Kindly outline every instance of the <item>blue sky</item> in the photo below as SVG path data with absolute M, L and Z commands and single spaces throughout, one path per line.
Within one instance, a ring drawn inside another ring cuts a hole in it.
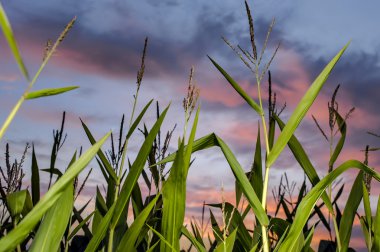
M 50 153 L 51 131 L 59 126 L 62 111 L 66 110 L 68 114 L 67 128 L 68 138 L 62 153 L 62 167 L 75 148 L 88 147 L 88 142 L 77 118 L 82 117 L 99 137 L 110 129 L 117 130 L 123 112 L 129 117 L 144 38 L 149 37 L 145 77 L 142 86 L 138 109 L 154 97 L 163 107 L 172 102 L 164 128 L 169 129 L 177 123 L 172 149 L 182 131 L 183 117 L 181 102 L 185 94 L 190 67 L 195 66 L 195 79 L 201 90 L 201 117 L 197 136 L 202 136 L 213 131 L 222 136 L 231 147 L 246 170 L 252 161 L 258 117 L 233 91 L 208 60 L 207 54 L 214 58 L 255 97 L 256 91 L 251 74 L 223 42 L 220 36 L 224 36 L 234 43 L 249 49 L 249 34 L 243 1 L 172 1 L 80 1 L 66 0 L 36 1 L 16 0 L 2 2 L 12 24 L 24 58 L 30 72 L 34 73 L 41 62 L 46 39 L 55 39 L 72 16 L 77 16 L 77 22 L 51 61 L 38 82 L 36 88 L 71 85 L 80 85 L 80 89 L 64 95 L 32 101 L 25 104 L 7 133 L 2 144 L 9 141 L 16 152 L 20 152 L 25 141 L 35 142 L 37 153 L 43 159 Z M 378 140 L 365 132 L 370 131 L 380 133 L 380 121 L 377 116 L 380 78 L 379 64 L 380 38 L 378 31 L 380 2 L 376 1 L 300 1 L 249 1 L 255 21 L 258 43 L 260 48 L 271 19 L 276 17 L 276 24 L 269 44 L 268 53 L 272 52 L 277 43 L 282 44 L 271 68 L 279 105 L 286 102 L 288 106 L 283 114 L 285 120 L 289 116 L 304 92 L 324 66 L 348 41 L 352 42 L 296 134 L 301 140 L 322 176 L 327 170 L 328 145 L 322 138 L 311 119 L 313 113 L 327 129 L 327 102 L 337 84 L 342 83 L 338 99 L 342 113 L 355 106 L 356 110 L 349 122 L 347 145 L 343 151 L 343 157 L 363 159 L 362 149 L 368 144 L 378 146 Z M 219 200 L 221 183 L 230 191 L 233 187 L 233 177 L 221 154 L 215 149 L 196 155 L 196 161 L 189 174 L 188 194 L 201 196 L 189 196 L 189 215 L 197 215 L 204 193 L 210 190 L 214 192 L 213 200 Z M 1 52 L 0 87 L 2 93 L 0 119 L 4 119 L 26 86 L 2 37 L 0 43 Z M 285 171 L 299 182 L 304 178 L 299 167 L 291 157 L 290 152 L 286 150 L 274 167 L 270 183 L 275 185 Z M 135 156 L 141 136 L 137 136 L 131 146 L 130 158 Z M 151 126 L 155 110 L 151 109 L 145 120 Z M 376 168 L 380 162 L 373 154 L 369 159 Z M 98 182 L 99 173 L 95 172 L 92 179 L 92 185 Z M 346 176 L 344 181 L 350 184 L 353 176 Z M 379 193 L 379 187 L 375 185 L 375 196 Z

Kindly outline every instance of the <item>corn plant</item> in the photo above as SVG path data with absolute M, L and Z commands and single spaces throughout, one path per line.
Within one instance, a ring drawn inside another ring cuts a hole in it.
M 253 18 L 247 2 L 245 2 L 250 38 L 250 51 L 234 45 L 224 38 L 225 43 L 233 50 L 254 75 L 257 87 L 258 100 L 253 99 L 241 87 L 213 58 L 209 57 L 210 61 L 260 118 L 252 165 L 248 172 L 243 169 L 236 157 L 224 140 L 214 133 L 195 139 L 200 109 L 198 105 L 199 89 L 194 83 L 194 68 L 191 68 L 187 92 L 183 102 L 184 114 L 184 127 L 175 152 L 169 155 L 168 148 L 175 127 L 168 131 L 162 142 L 162 125 L 170 105 L 162 111 L 156 102 L 156 119 L 149 131 L 147 125 L 140 126 L 153 101 L 149 101 L 140 112 L 136 111 L 139 93 L 145 72 L 148 38 L 144 44 L 140 65 L 136 79 L 136 90 L 129 120 L 122 116 L 117 140 L 111 131 L 97 141 L 87 124 L 81 120 L 84 132 L 92 146 L 85 153 L 73 151 L 72 158 L 64 169 L 56 167 L 57 156 L 66 139 L 64 112 L 60 129 L 55 129 L 49 168 L 40 170 L 35 148 L 32 146 L 31 189 L 22 189 L 23 164 L 29 145 L 25 149 L 21 160 L 11 165 L 9 158 L 9 146 L 6 147 L 6 169 L 1 169 L 0 188 L 1 204 L 0 251 L 26 250 L 39 251 L 181 251 L 181 239 L 186 238 L 192 243 L 188 251 L 194 248 L 198 251 L 312 251 L 311 244 L 315 229 L 320 222 L 329 233 L 330 241 L 321 242 L 320 248 L 326 245 L 337 251 L 348 251 L 353 224 L 359 205 L 363 201 L 365 212 L 360 221 L 368 250 L 379 251 L 380 209 L 378 204 L 376 215 L 372 216 L 369 199 L 371 178 L 380 181 L 380 174 L 369 166 L 368 153 L 378 149 L 366 147 L 364 161 L 348 160 L 337 166 L 336 162 L 344 146 L 347 129 L 347 120 L 353 109 L 343 117 L 337 106 L 337 87 L 328 105 L 330 134 L 326 134 L 323 126 L 313 117 L 319 129 L 329 146 L 329 163 L 325 177 L 320 179 L 308 155 L 294 133 L 323 87 L 335 65 L 342 56 L 348 45 L 344 46 L 326 66 L 309 88 L 286 122 L 280 117 L 284 107 L 278 110 L 276 106 L 276 94 L 272 94 L 270 66 L 280 46 L 276 47 L 268 62 L 264 63 L 264 55 L 275 21 L 271 23 L 261 50 L 257 48 Z M 204 202 L 201 223 L 193 219 L 188 226 L 184 226 L 187 174 L 193 164 L 192 153 L 205 150 L 215 146 L 221 150 L 235 177 L 236 203 L 228 202 L 223 198 L 221 203 Z M 42 65 L 31 80 L 24 64 L 7 17 L 0 3 L 0 23 L 5 37 L 20 69 L 29 84 L 0 130 L 0 139 L 25 100 L 63 93 L 77 87 L 52 88 L 36 91 L 31 91 L 41 72 L 74 23 L 75 18 L 69 23 L 54 44 L 48 43 Z M 295 184 L 290 183 L 285 174 L 273 196 L 277 204 L 276 212 L 272 214 L 267 212 L 269 192 L 269 173 L 286 145 L 305 174 L 305 179 L 294 199 Z M 88 211 L 89 201 L 79 208 L 75 203 L 92 171 L 91 169 L 80 186 L 78 176 L 94 157 L 106 185 L 96 187 L 94 194 L 95 208 Z M 351 167 L 360 170 L 352 186 L 343 213 L 336 201 L 342 195 L 343 185 L 335 193 L 333 183 L 341 175 Z M 134 160 L 130 160 L 128 148 L 132 136 L 140 132 L 145 137 Z M 262 94 L 262 84 L 267 73 L 269 86 L 268 111 L 266 116 Z M 48 191 L 41 197 L 40 171 L 47 172 L 49 176 Z M 247 228 L 247 217 L 249 213 L 254 213 L 255 223 L 253 230 Z M 103 152 L 102 147 L 108 138 L 111 148 Z M 205 207 L 209 207 L 210 219 L 205 223 Z M 212 227 L 212 234 L 205 234 L 208 222 Z M 222 224 L 217 220 L 216 211 L 221 211 Z M 148 189 L 148 196 L 142 193 L 144 187 Z M 278 214 L 281 208 L 285 217 Z M 329 216 L 322 212 L 325 207 Z

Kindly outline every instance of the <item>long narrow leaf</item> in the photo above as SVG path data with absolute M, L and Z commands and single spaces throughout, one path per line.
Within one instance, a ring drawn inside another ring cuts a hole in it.
M 79 88 L 79 86 L 67 86 L 69 87 L 55 88 L 49 88 L 36 91 L 29 92 L 26 96 L 25 99 L 27 100 L 34 99 L 42 97 L 57 95 L 63 93 Z
M 99 245 L 104 238 L 106 234 L 112 218 L 115 209 L 115 205 L 113 205 L 98 225 L 97 230 L 93 235 L 93 237 L 90 241 L 85 251 L 86 252 L 92 252 L 96 251 Z
M 127 176 L 121 189 L 121 192 L 117 201 L 116 206 L 115 214 L 113 218 L 111 223 L 112 227 L 115 227 L 124 210 L 131 195 L 133 188 L 141 174 L 142 169 L 143 169 L 151 149 L 154 141 L 169 108 L 169 105 L 159 117 L 146 138 L 145 139 L 132 166 L 128 175 Z
M 341 245 L 341 251 L 347 251 L 349 247 L 354 219 L 358 208 L 361 202 L 363 194 L 362 186 L 363 176 L 364 171 L 360 171 L 358 175 L 355 180 L 345 206 L 341 220 L 340 219 L 339 233 Z
M 0 241 L 0 251 L 8 251 L 13 249 L 20 243 L 24 240 L 24 239 L 34 227 L 41 219 L 46 212 L 59 198 L 61 194 L 72 181 L 87 165 L 92 159 L 105 141 L 109 137 L 110 133 L 108 133 L 100 140 L 90 148 L 72 165 L 70 167 L 64 175 L 57 181 L 37 204 L 29 213 L 19 224 L 19 225 L 4 237 Z
M 57 251 L 60 245 L 61 240 L 64 234 L 71 216 L 74 200 L 74 187 L 72 182 L 67 187 L 61 194 L 61 195 L 54 205 L 50 208 L 44 217 L 42 222 L 39 227 L 30 249 L 31 252 L 44 252 Z
M 304 171 L 312 185 L 315 186 L 320 180 L 320 179 L 314 167 L 304 149 L 298 140 L 295 136 L 296 135 L 292 135 L 287 144 L 299 164 Z M 326 192 L 322 193 L 322 198 L 327 207 L 329 211 L 333 214 L 334 212 L 332 204 Z M 284 122 L 276 115 L 274 115 L 274 118 L 279 126 L 281 130 L 283 130 L 285 126 Z
M 32 169 L 31 176 L 31 185 L 32 197 L 33 205 L 36 205 L 40 198 L 40 185 L 39 170 L 36 156 L 35 151 L 34 145 L 33 144 L 32 153 L 32 160 L 31 171 Z
M 10 23 L 5 12 L 1 3 L 0 4 L 0 25 L 3 31 L 5 37 L 14 57 L 22 73 L 28 82 L 30 80 L 28 72 L 23 61 L 17 45 Z
M 371 251 L 373 252 L 380 251 L 380 195 L 378 198 L 378 202 L 376 214 L 375 216 L 373 226 L 374 224 L 374 234 L 372 247 Z
M 317 78 L 315 80 L 301 100 L 298 104 L 291 116 L 288 122 L 279 136 L 268 156 L 266 166 L 269 167 L 274 163 L 286 145 L 300 123 L 313 103 L 327 79 L 335 65 L 342 55 L 346 49 L 348 44 L 343 47 L 343 48 L 327 65 Z
M 303 228 L 306 223 L 313 208 L 316 203 L 328 186 L 339 176 L 348 169 L 352 168 L 356 168 L 364 171 L 373 176 L 376 180 L 380 181 L 380 174 L 374 171 L 370 168 L 362 163 L 356 160 L 349 160 L 344 163 L 335 169 L 325 177 L 316 185 L 311 189 L 309 193 L 305 196 L 299 206 L 295 217 L 292 225 L 287 236 L 282 245 L 279 251 L 281 252 L 292 251 L 295 249 L 296 241 L 302 232 Z
M 231 85 L 239 94 L 260 116 L 263 112 L 258 104 L 250 97 L 228 73 L 220 66 L 210 57 L 208 57 L 214 65 L 222 74 Z
M 160 196 L 160 194 L 158 194 L 144 209 L 137 217 L 128 229 L 124 234 L 118 246 L 116 251 L 120 252 L 125 251 L 127 251 L 135 246 L 135 243 L 138 237 L 140 232 L 144 226 L 145 223 L 151 211 L 155 205 L 157 201 Z

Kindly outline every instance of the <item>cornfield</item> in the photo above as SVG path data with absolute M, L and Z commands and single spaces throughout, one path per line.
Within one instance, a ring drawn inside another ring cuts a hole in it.
M 30 187 L 23 186 L 24 175 L 23 164 L 27 156 L 28 144 L 20 161 L 11 162 L 8 143 L 6 147 L 5 168 L 1 168 L 0 185 L 0 251 L 202 251 L 262 251 L 266 252 L 315 251 L 311 244 L 316 226 L 329 232 L 330 239 L 320 241 L 318 251 L 353 251 L 349 246 L 355 217 L 360 221 L 365 243 L 369 251 L 380 252 L 380 199 L 377 206 L 371 206 L 369 198 L 371 191 L 370 184 L 372 179 L 380 181 L 380 175 L 368 162 L 368 152 L 378 150 L 367 146 L 362 160 L 349 160 L 336 164 L 345 143 L 348 119 L 354 108 L 343 114 L 338 108 L 336 97 L 338 85 L 329 102 L 329 132 L 325 132 L 315 117 L 316 126 L 330 145 L 328 172 L 321 178 L 318 174 L 303 146 L 294 134 L 320 92 L 330 74 L 348 47 L 349 42 L 333 57 L 310 86 L 286 122 L 280 117 L 284 108 L 277 109 L 275 96 L 272 92 L 271 74 L 269 68 L 276 55 L 279 45 L 269 57 L 265 57 L 267 44 L 275 22 L 272 22 L 261 50 L 256 46 L 254 23 L 249 6 L 245 1 L 251 46 L 249 50 L 232 45 L 226 38 L 222 39 L 253 74 L 257 88 L 257 99 L 252 98 L 215 59 L 209 56 L 210 62 L 260 119 L 254 153 L 254 160 L 249 170 L 243 168 L 225 141 L 214 132 L 196 139 L 198 120 L 201 109 L 198 103 L 200 91 L 193 81 L 194 69 L 190 70 L 188 91 L 183 101 L 184 117 L 184 127 L 175 152 L 169 153 L 168 149 L 174 129 L 161 136 L 162 125 L 171 104 L 162 110 L 156 103 L 157 118 L 151 128 L 142 123 L 154 100 L 149 101 L 141 111 L 137 111 L 138 97 L 144 74 L 148 38 L 144 43 L 140 67 L 137 73 L 136 91 L 133 97 L 133 108 L 129 118 L 123 116 L 118 133 L 120 137 L 116 139 L 113 132 L 109 132 L 99 139 L 95 139 L 89 125 L 81 121 L 84 132 L 91 144 L 90 148 L 82 152 L 73 151 L 71 159 L 64 168 L 58 169 L 55 164 L 66 137 L 64 130 L 65 116 L 63 112 L 61 128 L 54 131 L 54 141 L 50 157 L 50 167 L 40 170 L 34 146 L 32 146 Z M 194 160 L 191 154 L 205 151 L 210 148 L 216 148 L 222 153 L 234 176 L 236 201 L 231 203 L 223 199 L 219 204 L 204 203 L 201 224 L 196 221 L 185 223 L 187 177 Z M 17 64 L 28 85 L 1 127 L 0 134 L 2 138 L 22 105 L 30 100 L 69 92 L 79 86 L 56 87 L 37 90 L 35 86 L 46 65 L 74 25 L 76 17 L 70 21 L 54 43 L 48 43 L 42 63 L 35 75 L 31 77 L 24 63 L 5 11 L 0 4 L 0 24 L 5 38 Z M 271 169 L 286 146 L 291 150 L 295 163 L 299 164 L 306 177 L 299 190 L 294 194 L 295 184 L 290 182 L 285 173 L 277 190 L 272 191 L 277 210 L 273 216 L 267 212 Z M 80 197 L 92 170 L 87 173 L 83 181 L 79 181 L 78 176 L 92 160 L 96 162 L 106 184 L 98 186 L 93 198 L 95 202 L 94 210 L 88 208 L 90 201 L 79 207 L 76 201 Z M 349 169 L 359 170 L 344 207 L 336 202 L 343 192 L 343 186 L 335 193 L 332 184 Z M 143 134 L 144 138 L 135 159 L 131 161 L 128 156 L 130 139 L 134 134 Z M 263 107 L 262 85 L 267 77 L 269 85 L 268 108 Z M 49 188 L 41 188 L 40 176 L 42 172 L 49 175 Z M 247 227 L 247 214 L 254 214 L 255 221 L 253 230 Z M 105 151 L 101 148 L 108 140 L 112 149 Z M 142 194 L 143 188 L 148 188 L 149 195 Z M 363 214 L 358 209 L 362 203 L 364 208 Z M 209 221 L 205 215 L 207 207 L 209 211 Z

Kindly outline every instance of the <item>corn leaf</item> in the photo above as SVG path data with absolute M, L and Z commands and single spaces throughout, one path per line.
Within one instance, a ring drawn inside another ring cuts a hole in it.
M 289 140 L 287 144 L 294 156 L 297 161 L 304 171 L 312 185 L 315 186 L 320 180 L 315 168 L 314 167 L 305 151 L 295 135 L 292 135 Z M 329 198 L 326 193 L 325 191 L 322 195 L 322 198 L 325 204 L 329 211 L 333 214 L 334 212 L 332 204 Z M 283 130 L 285 126 L 284 122 L 276 115 L 274 115 L 274 118 L 279 126 L 281 130 Z
M 81 171 L 85 168 L 95 155 L 107 138 L 109 137 L 110 133 L 107 134 L 90 148 L 73 164 L 70 167 L 65 173 L 50 189 L 40 200 L 34 208 L 23 219 L 16 228 L 15 228 L 4 237 L 0 241 L 0 251 L 8 251 L 14 249 L 18 244 L 22 242 L 29 233 L 41 219 L 42 217 L 59 198 L 61 194 L 66 188 Z
M 219 244 L 214 251 L 217 252 L 232 252 L 234 247 L 234 245 L 236 238 L 236 234 L 238 229 L 235 229 L 226 239 L 226 240 Z
M 109 176 L 115 181 L 117 181 L 117 176 L 113 169 L 111 165 L 104 154 L 101 149 L 97 153 L 103 165 L 106 169 L 108 173 Z M 93 144 L 96 142 L 89 129 L 83 121 L 81 119 L 82 126 L 91 144 Z
M 151 211 L 155 205 L 157 201 L 160 196 L 160 194 L 158 194 L 144 209 L 137 217 L 128 229 L 124 234 L 118 246 L 116 251 L 126 251 L 134 247 L 140 232 L 144 226 L 147 219 Z
M 1 3 L 0 4 L 0 25 L 2 29 L 4 35 L 10 48 L 15 59 L 22 73 L 28 82 L 30 80 L 28 72 L 22 59 L 21 55 L 19 51 L 18 46 L 16 41 L 9 21 Z
M 325 177 L 316 185 L 315 185 L 303 199 L 300 204 L 298 208 L 292 225 L 287 236 L 279 250 L 280 252 L 284 251 L 292 251 L 295 249 L 296 243 L 295 243 L 301 233 L 303 228 L 307 221 L 316 203 L 328 186 L 339 176 L 347 170 L 351 168 L 356 168 L 364 171 L 373 176 L 376 180 L 380 181 L 380 174 L 374 171 L 370 168 L 362 163 L 356 160 L 350 160 L 345 162 L 335 169 Z
M 115 207 L 115 203 L 109 210 L 107 213 L 98 225 L 97 228 L 96 232 L 94 233 L 92 238 L 89 243 L 85 251 L 86 252 L 92 252 L 97 251 L 97 249 L 99 245 L 104 238 L 106 234 L 111 221 L 112 217 L 114 213 Z
M 344 209 L 342 217 L 340 221 L 339 229 L 339 233 L 341 245 L 341 251 L 347 251 L 349 247 L 350 240 L 355 216 L 362 199 L 363 193 L 362 185 L 363 179 L 363 171 L 360 171 L 358 175 L 355 180 L 348 198 Z
M 69 241 L 77 234 L 79 230 L 83 228 L 94 214 L 96 212 L 94 211 L 91 213 L 84 219 L 73 229 L 68 236 L 67 240 Z
M 329 167 L 333 167 L 334 164 L 337 159 L 343 148 L 346 136 L 347 127 L 346 123 L 339 113 L 335 110 L 334 111 L 341 135 L 341 136 L 337 144 L 331 157 L 329 161 Z
M 262 225 L 266 226 L 269 224 L 269 220 L 267 216 L 265 211 L 261 205 L 261 202 L 257 196 L 246 175 L 240 164 L 232 152 L 222 139 L 218 137 L 215 133 L 211 134 L 194 141 L 192 150 L 193 154 L 194 152 L 216 146 L 220 147 L 235 176 L 235 177 L 240 184 L 240 186 L 252 209 L 256 217 Z M 176 155 L 177 151 L 169 156 L 160 163 L 171 162 Z M 185 151 L 189 148 L 185 145 Z
M 39 170 L 36 156 L 34 146 L 33 144 L 32 153 L 32 160 L 31 171 L 32 169 L 31 176 L 31 183 L 32 199 L 33 205 L 36 205 L 40 198 L 40 185 Z
M 7 203 L 7 206 L 10 213 L 13 218 L 16 217 L 18 218 L 22 213 L 27 212 L 29 211 L 25 210 L 26 209 L 31 209 L 32 207 L 32 201 L 28 190 L 21 190 L 8 194 L 6 199 Z
M 320 74 L 315 80 L 301 100 L 298 104 L 291 116 L 288 122 L 280 134 L 278 138 L 268 156 L 266 166 L 269 167 L 274 163 L 286 145 L 300 123 L 313 103 L 327 79 L 335 65 L 342 55 L 346 49 L 348 44 L 343 47 L 343 48 L 328 64 Z
M 222 74 L 231 85 L 239 94 L 259 115 L 263 114 L 263 112 L 259 105 L 246 93 L 232 77 L 220 66 L 210 57 L 208 55 L 208 57 L 214 65 Z
M 143 117 L 145 113 L 153 101 L 153 99 L 149 101 L 145 106 L 133 123 L 128 131 L 126 138 L 129 139 L 130 137 L 131 136 L 138 125 Z
M 227 231 L 231 233 L 235 230 L 237 230 L 237 239 L 239 243 L 244 249 L 245 251 L 249 251 L 252 246 L 252 240 L 248 231 L 238 210 L 231 204 L 227 202 L 225 202 L 224 207 L 224 218 L 229 221 L 229 227 Z M 220 208 L 222 211 L 223 205 L 224 204 L 208 204 L 209 206 L 216 207 Z
M 374 233 L 373 242 L 371 250 L 373 252 L 380 251 L 380 195 L 378 198 L 378 202 L 377 209 L 373 224 L 374 226 Z
M 58 251 L 59 246 L 68 224 L 72 211 L 74 200 L 74 187 L 72 182 L 66 188 L 61 194 L 61 195 L 54 205 L 48 210 L 44 217 L 42 222 L 39 227 L 30 249 L 31 252 L 43 252 Z
M 145 139 L 131 168 L 127 176 L 121 189 L 121 192 L 117 201 L 115 208 L 115 214 L 112 220 L 111 226 L 115 227 L 123 212 L 131 195 L 133 189 L 143 169 L 151 149 L 154 141 L 169 108 L 169 105 L 159 117 L 146 138 Z
M 205 247 L 188 231 L 186 227 L 183 226 L 181 230 L 182 234 L 186 237 L 188 238 L 191 243 L 197 250 L 197 251 L 201 252 L 205 252 L 207 251 Z
M 27 100 L 34 99 L 42 97 L 57 95 L 63 93 L 79 88 L 79 86 L 67 86 L 69 87 L 55 88 L 49 88 L 36 91 L 28 92 L 25 98 Z

